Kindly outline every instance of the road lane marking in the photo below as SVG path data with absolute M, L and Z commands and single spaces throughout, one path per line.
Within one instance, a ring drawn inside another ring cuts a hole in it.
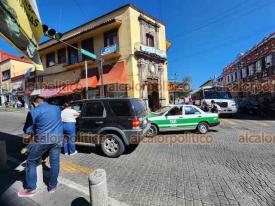
M 90 196 L 90 194 L 89 187 L 81 185 L 66 178 L 61 177 L 61 175 L 59 175 L 58 180 L 59 183 L 64 185 L 68 187 L 86 195 L 86 196 Z M 123 202 L 122 202 L 110 197 L 108 197 L 108 205 L 119 206 L 129 206 L 129 205 Z M 21 165 L 26 161 L 22 162 L 10 156 L 8 156 L 8 160 L 17 164 L 19 164 L 19 166 L 15 169 L 19 171 L 24 171 L 25 167 Z M 44 175 L 47 177 L 49 177 L 49 172 L 45 171 Z M 75 165 L 74 163 L 71 164 Z M 62 159 L 61 161 L 63 161 Z M 77 166 L 79 166 L 78 164 Z M 82 165 L 81 167 L 83 167 Z
M 60 168 L 64 171 L 70 173 L 82 173 L 87 175 L 91 174 L 94 170 L 95 169 L 79 165 L 67 160 L 61 159 L 60 162 Z M 46 164 L 49 168 L 49 161 L 47 158 Z
M 226 124 L 235 125 L 237 125 L 237 123 L 231 120 L 227 119 L 222 119 L 222 122 Z
M 256 120 L 248 120 L 248 122 L 252 122 L 254 124 L 266 127 L 270 125 L 265 122 L 263 122 L 259 120 L 258 121 Z

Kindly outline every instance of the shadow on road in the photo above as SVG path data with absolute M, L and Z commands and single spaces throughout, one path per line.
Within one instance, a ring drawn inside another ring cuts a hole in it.
M 71 204 L 71 206 L 90 206 L 89 202 L 84 198 L 83 197 L 79 197 L 79 198 L 74 199 Z
M 275 119 L 275 117 L 270 116 L 266 116 L 252 115 L 246 114 L 236 113 L 238 114 L 230 115 L 220 115 L 220 118 L 229 119 L 234 119 L 245 120 L 249 120 L 266 121 L 274 121 Z
M 17 181 L 21 181 L 24 185 L 25 173 L 24 171 L 19 171 L 15 169 L 19 166 L 19 164 L 14 162 L 15 161 L 9 161 L 9 159 L 8 158 L 7 164 L 8 168 L 0 173 L 0 205 L 3 206 L 31 205 L 29 206 L 36 205 L 33 201 L 32 201 L 25 198 L 19 198 L 17 195 L 17 191 L 11 186 Z M 19 161 L 24 161 L 25 157 L 20 154 L 21 149 L 25 146 L 22 142 L 22 138 L 19 136 L 11 135 L 6 133 L 0 132 L 0 141 L 4 141 L 6 146 L 6 152 L 7 156 L 15 159 L 19 159 Z M 3 165 L 5 160 L 5 159 L 1 155 L 2 161 L 1 159 Z

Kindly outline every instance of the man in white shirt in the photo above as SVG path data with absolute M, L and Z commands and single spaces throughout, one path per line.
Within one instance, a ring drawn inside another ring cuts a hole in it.
M 78 154 L 77 153 L 75 145 L 76 129 L 75 125 L 76 123 L 76 118 L 80 115 L 76 110 L 72 109 L 70 104 L 68 103 L 67 102 L 64 106 L 64 110 L 61 112 L 61 116 L 63 124 L 64 134 L 65 135 L 64 142 L 64 154 L 67 155 L 69 154 L 72 155 Z

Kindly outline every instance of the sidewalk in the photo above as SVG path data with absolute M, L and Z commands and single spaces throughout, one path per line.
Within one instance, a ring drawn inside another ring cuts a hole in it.
M 53 194 L 48 193 L 46 186 L 37 190 L 37 194 L 32 198 L 21 198 L 17 196 L 17 191 L 22 188 L 22 182 L 19 180 L 14 181 L 19 172 L 19 176 L 23 177 L 22 173 L 25 171 L 18 172 L 10 170 L 8 174 L 1 174 L 0 183 L 1 183 L 0 192 L 1 193 L 0 198 L 0 206 L 35 206 L 39 205 L 44 206 L 42 205 L 53 206 L 66 206 L 64 205 L 73 206 L 89 206 L 89 198 L 88 196 L 68 187 L 63 185 L 59 183 L 57 191 Z
M 11 138 L 11 136 L 7 136 L 9 140 L 6 142 L 7 146 L 8 160 L 7 162 L 8 166 L 8 170 L 0 173 L 0 206 L 34 206 L 38 205 L 45 206 L 43 205 L 52 206 L 89 206 L 89 193 L 86 194 L 60 183 L 58 185 L 57 191 L 53 194 L 48 193 L 47 189 L 46 184 L 41 187 L 37 189 L 37 193 L 34 197 L 30 198 L 21 198 L 17 196 L 17 192 L 23 187 L 23 182 L 25 177 L 24 164 L 23 158 L 14 152 L 19 150 L 21 148 L 20 143 L 16 142 L 14 138 Z M 44 169 L 43 173 L 44 177 L 44 182 L 47 182 L 49 175 L 49 170 Z M 17 149 L 11 150 L 11 142 L 15 143 Z M 62 177 L 59 177 L 59 183 L 62 179 Z M 87 189 L 88 187 L 88 179 L 87 181 Z
M 45 206 L 43 205 L 52 206 L 89 206 L 89 194 L 88 175 L 86 180 L 87 184 L 79 184 L 69 179 L 61 172 L 58 179 L 59 183 L 58 186 L 57 191 L 53 194 L 48 193 L 47 189 L 46 184 L 41 187 L 37 189 L 37 194 L 32 198 L 21 198 L 17 197 L 17 193 L 22 187 L 25 176 L 24 167 L 24 156 L 20 155 L 20 150 L 24 147 L 19 136 L 11 135 L 7 133 L 0 132 L 0 140 L 6 142 L 7 156 L 8 171 L 0 173 L 0 206 L 33 206 L 38 205 Z M 127 205 L 109 197 L 109 205 L 112 206 L 127 206 Z M 47 182 L 49 175 L 49 169 L 45 166 L 43 170 L 44 182 Z M 79 170 L 88 171 L 86 168 L 82 168 L 78 166 L 73 169 Z M 74 166 L 65 162 L 67 167 L 71 168 Z M 61 160 L 61 162 L 65 160 Z

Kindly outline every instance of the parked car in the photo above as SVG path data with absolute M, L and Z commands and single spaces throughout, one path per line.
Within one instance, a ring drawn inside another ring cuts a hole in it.
M 253 99 L 244 99 L 239 102 L 239 105 L 238 112 L 241 113 L 249 114 L 254 115 L 260 115 L 262 114 L 261 107 L 257 101 Z
M 264 103 L 261 105 L 261 109 L 262 115 L 266 116 L 270 116 L 274 117 L 275 115 L 275 102 L 274 102 L 275 100 L 271 101 L 266 103 Z
M 142 100 L 133 98 L 100 98 L 94 99 L 76 101 L 71 104 L 73 108 L 81 112 L 76 124 L 77 132 L 76 144 L 94 144 L 100 147 L 104 154 L 109 157 L 117 157 L 124 153 L 127 146 L 138 143 L 143 138 L 150 127 L 150 123 L 147 118 L 147 112 Z
M 151 122 L 151 127 L 147 135 L 153 136 L 163 131 L 171 131 L 192 130 L 196 130 L 200 133 L 203 134 L 207 133 L 209 127 L 213 127 L 220 124 L 219 116 L 215 113 L 207 113 L 203 111 L 197 107 L 193 105 L 173 105 L 169 106 L 163 107 L 156 111 L 148 115 L 148 118 Z

